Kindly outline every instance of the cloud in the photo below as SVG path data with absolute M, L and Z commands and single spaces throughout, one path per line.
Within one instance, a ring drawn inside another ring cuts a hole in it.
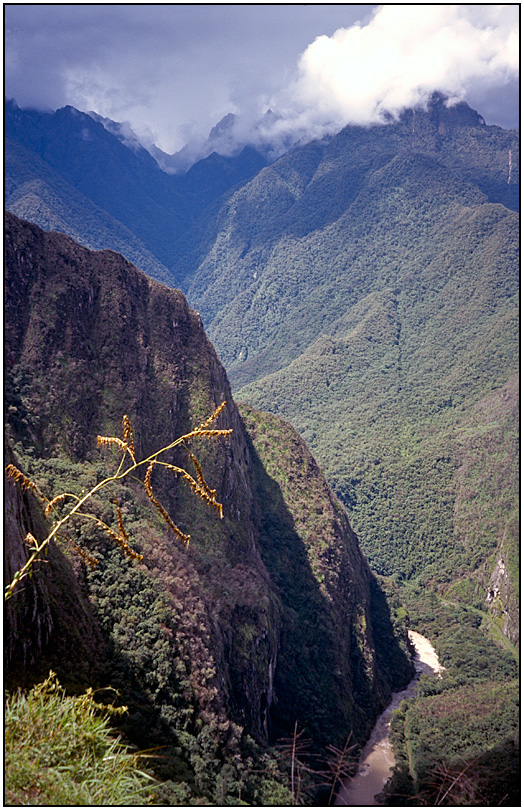
M 230 153 L 246 142 L 272 149 L 274 156 L 294 142 L 334 133 L 348 123 L 368 124 L 382 121 L 386 113 L 396 115 L 403 109 L 425 101 L 436 90 L 474 105 L 487 121 L 510 127 L 518 125 L 518 5 L 466 5 L 242 4 L 6 4 L 5 92 L 22 106 L 54 109 L 67 104 L 128 125 L 147 147 L 153 142 L 168 154 L 179 150 L 190 141 L 192 156 L 199 157 L 212 147 Z M 236 113 L 231 124 L 211 146 L 206 139 L 211 128 L 228 113 Z
M 374 7 L 365 5 L 131 4 L 6 4 L 6 96 L 15 98 L 19 105 L 55 109 L 67 104 L 118 121 L 127 121 L 144 142 L 153 139 L 160 148 L 170 153 L 182 147 L 190 139 L 205 139 L 211 128 L 228 112 L 241 112 L 246 121 L 259 115 L 259 100 L 291 81 L 297 57 L 319 33 L 331 34 L 339 27 L 369 15 Z
M 339 29 L 331 36 L 319 36 L 300 56 L 297 79 L 273 99 L 272 107 L 280 116 L 274 127 L 274 136 L 294 131 L 302 139 L 336 132 L 346 124 L 368 125 L 384 122 L 389 115 L 398 116 L 403 110 L 425 104 L 436 90 L 447 96 L 451 103 L 466 99 L 480 87 L 485 91 L 517 80 L 519 67 L 518 7 L 514 6 L 475 5 L 391 5 L 379 7 L 369 22 Z
M 435 92 L 445 95 L 450 105 L 464 100 L 480 102 L 479 110 L 488 123 L 490 110 L 504 123 L 515 126 L 515 111 L 510 109 L 504 121 L 503 104 L 515 99 L 519 72 L 519 43 L 518 10 L 516 6 L 478 5 L 391 5 L 376 7 L 369 21 L 338 29 L 330 36 L 318 36 L 304 51 L 298 60 L 296 72 L 289 82 L 272 94 L 261 95 L 236 109 L 237 114 L 220 138 L 193 142 L 193 154 L 206 155 L 213 149 L 229 155 L 247 142 L 265 150 L 273 158 L 287 150 L 294 143 L 302 143 L 336 133 L 347 124 L 364 125 L 381 124 L 411 108 L 425 106 Z M 268 108 L 272 114 L 261 115 Z

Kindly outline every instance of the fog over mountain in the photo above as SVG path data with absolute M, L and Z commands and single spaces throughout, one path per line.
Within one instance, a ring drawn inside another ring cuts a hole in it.
M 518 675 L 520 538 L 519 489 L 520 271 L 517 5 L 6 5 L 5 201 L 5 315 L 6 577 L 6 798 L 12 804 L 130 806 L 144 798 L 164 806 L 328 806 L 341 800 L 338 782 L 358 769 L 357 756 L 391 693 L 405 686 L 413 670 L 408 630 L 426 636 L 444 668 L 439 678 L 422 678 L 392 718 L 388 733 L 396 769 L 378 801 L 388 806 L 521 806 Z M 100 791 L 125 786 L 117 762 L 92 740 L 86 709 L 104 691 L 110 704 L 107 731 L 133 746 L 129 761 L 154 776 L 150 792 L 104 800 Z M 63 688 L 47 677 L 50 668 L 82 711 L 79 723 L 64 723 L 54 708 Z M 65 779 L 72 771 L 98 798 L 77 800 Z M 63 760 L 66 749 L 83 758 L 80 767 Z M 97 762 L 113 766 L 99 781 Z M 32 559 L 50 544 L 44 564 Z
M 445 95 L 450 106 L 463 101 L 480 79 L 488 86 L 503 85 L 518 72 L 519 45 L 512 7 L 490 6 L 417 6 L 387 5 L 379 8 L 369 23 L 338 29 L 332 37 L 320 36 L 300 56 L 296 78 L 268 100 L 271 114 L 253 121 L 242 111 L 229 125 L 221 140 L 222 149 L 234 149 L 238 142 L 266 147 L 270 144 L 272 153 L 281 154 L 289 148 L 290 142 L 302 143 L 336 133 L 348 123 L 366 126 L 396 119 L 404 110 L 419 107 L 426 109 L 429 100 L 436 91 Z
M 258 7 L 246 6 L 123 6 L 11 6 L 6 8 L 6 93 L 22 107 L 57 108 L 68 104 L 121 123 L 125 137 L 134 136 L 170 169 L 181 170 L 214 150 L 229 156 L 248 143 L 276 158 L 294 144 L 337 133 L 346 124 L 371 125 L 396 117 L 405 109 L 425 105 L 435 91 L 444 94 L 452 103 L 463 100 L 482 112 L 487 122 L 514 129 L 518 124 L 518 76 L 519 60 L 518 7 L 514 5 L 426 5 Z M 227 115 L 227 126 L 209 138 L 209 131 Z M 183 155 L 167 164 L 161 153 L 171 155 L 185 149 Z M 50 52 L 46 31 L 53 36 L 54 47 Z

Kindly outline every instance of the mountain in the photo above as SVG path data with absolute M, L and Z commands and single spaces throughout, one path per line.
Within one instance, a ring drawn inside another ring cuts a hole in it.
M 139 746 L 166 745 L 163 795 L 167 802 L 290 804 L 281 757 L 266 744 L 307 727 L 319 763 L 325 743 L 342 745 L 349 727 L 359 741 L 392 686 L 408 678 L 401 640 L 406 624 L 430 637 L 446 670 L 438 681 L 420 683 L 417 696 L 397 718 L 391 734 L 398 765 L 387 801 L 438 803 L 445 794 L 458 804 L 518 804 L 518 658 L 519 610 L 518 427 L 519 142 L 517 133 L 490 126 L 464 103 L 450 107 L 437 95 L 426 110 L 412 110 L 380 127 L 347 127 L 332 138 L 297 147 L 270 164 L 250 148 L 230 159 L 212 153 L 184 175 L 166 175 L 128 141 L 120 127 L 90 120 L 100 159 L 92 172 L 111 176 L 115 199 L 94 201 L 86 181 L 96 156 L 82 137 L 83 115 L 70 108 L 52 115 L 8 110 L 8 204 L 26 206 L 29 216 L 82 238 L 84 200 L 87 226 L 101 248 L 113 231 L 155 278 L 180 286 L 197 309 L 232 382 L 235 400 L 199 319 L 179 293 L 148 281 L 112 251 L 92 254 L 67 239 L 9 219 L 7 320 L 7 431 L 17 465 L 49 491 L 89 487 L 107 473 L 108 458 L 94 449 L 96 432 L 120 435 L 122 413 L 130 414 L 139 450 L 149 452 L 206 418 L 223 396 L 229 403 L 218 425 L 235 427 L 230 443 L 198 446 L 198 455 L 225 505 L 223 522 L 181 488 L 154 481 L 162 501 L 192 539 L 186 553 L 151 515 L 151 504 L 133 487 L 117 489 L 123 517 L 145 561 L 133 564 L 91 529 L 80 538 L 103 562 L 93 571 L 65 553 L 41 567 L 11 624 L 16 642 L 7 645 L 16 684 L 32 659 L 72 677 L 60 649 L 76 644 L 82 681 L 117 685 L 131 710 L 124 729 Z M 11 571 L 27 553 L 19 544 L 28 531 L 37 532 L 42 520 L 20 496 L 9 504 Z M 134 230 L 133 218 L 148 217 L 148 190 L 162 206 L 173 228 L 157 234 L 167 253 Z M 133 214 L 126 225 L 105 206 L 121 196 Z M 41 637 L 18 636 L 37 608 Z M 114 504 L 106 498 L 95 504 L 109 522 L 115 519 Z M 376 578 L 359 552 L 341 505 L 342 501 Z M 63 618 L 64 613 L 77 617 L 79 635 Z M 70 167 L 72 134 L 77 151 L 75 172 Z M 306 446 L 322 464 L 324 478 Z
M 63 680 L 75 682 L 76 653 L 83 658 L 82 677 L 95 686 L 113 686 L 130 709 L 122 729 L 141 747 L 164 746 L 157 772 L 171 804 L 181 797 L 226 804 L 242 794 L 249 803 L 269 803 L 266 792 L 279 786 L 266 772 L 269 740 L 292 734 L 295 723 L 306 729 L 318 754 L 327 744 L 342 745 L 349 732 L 362 743 L 391 692 L 410 678 L 402 621 L 391 618 L 385 597 L 360 550 L 344 509 L 332 492 L 304 442 L 287 422 L 245 406 L 240 412 L 232 398 L 226 374 L 204 332 L 199 315 L 190 309 L 182 293 L 158 284 L 113 251 L 92 252 L 65 235 L 43 230 L 8 213 L 5 236 L 5 345 L 7 438 L 13 463 L 50 498 L 61 492 L 84 493 L 105 478 L 119 459 L 96 447 L 96 435 L 120 437 L 123 413 L 131 420 L 136 458 L 144 458 L 204 421 L 222 400 L 227 402 L 215 426 L 234 429 L 230 439 L 192 440 L 191 447 L 224 506 L 223 521 L 171 473 L 153 480 L 156 497 L 191 540 L 187 550 L 159 517 L 139 484 L 114 483 L 109 493 L 99 490 L 91 506 L 103 523 L 116 523 L 115 499 L 132 546 L 144 559 L 130 559 L 96 523 L 82 523 L 68 538 L 99 560 L 94 569 L 74 555 L 66 541 L 51 547 L 47 565 L 38 565 L 30 588 L 16 592 L 8 603 L 7 637 L 15 683 L 31 658 L 38 661 L 36 672 L 50 663 Z M 29 531 L 43 537 L 44 515 L 10 484 L 6 571 L 14 571 L 28 554 L 23 539 Z M 180 468 L 193 462 L 182 447 L 168 458 Z M 63 652 L 80 632 L 82 640 L 71 657 Z M 26 627 L 28 612 L 42 618 Z
M 118 124 L 77 110 L 69 106 L 51 113 L 19 109 L 14 101 L 6 101 L 5 108 L 6 166 L 6 207 L 44 227 L 53 226 L 77 238 L 88 247 L 118 249 L 147 272 L 172 286 L 181 284 L 183 280 L 179 267 L 186 252 L 194 251 L 194 243 L 200 241 L 210 214 L 228 191 L 251 177 L 265 165 L 265 158 L 248 146 L 233 158 L 224 158 L 214 153 L 178 177 L 163 172 L 149 152 L 135 142 L 124 139 Z M 83 219 L 81 212 L 85 202 L 87 221 Z
M 111 249 L 122 253 L 151 276 L 164 283 L 170 283 L 170 274 L 167 268 L 146 249 L 144 245 L 133 233 L 64 179 L 34 152 L 17 142 L 5 139 L 5 207 L 21 218 L 35 222 L 47 230 L 56 230 L 68 234 L 85 246 L 94 249 Z
M 80 112 L 71 107 L 65 107 L 51 114 L 19 110 L 8 104 L 6 108 L 5 126 L 6 136 L 32 151 L 85 196 L 135 233 L 138 237 L 163 263 L 172 257 L 173 231 L 177 224 L 186 226 L 190 218 L 186 207 L 148 152 L 144 148 L 139 152 L 128 148 L 89 115 Z
M 235 114 L 229 113 L 220 120 L 211 130 L 207 139 L 200 139 L 193 143 L 188 143 L 177 152 L 171 155 L 164 152 L 154 144 L 148 149 L 162 169 L 168 173 L 174 174 L 187 172 L 197 161 L 214 153 L 223 155 L 241 151 L 241 147 L 235 149 L 235 144 L 232 132 L 236 119 Z
M 252 379 L 295 358 L 317 333 L 319 324 L 336 318 L 365 293 L 393 282 L 401 260 L 405 266 L 412 250 L 411 240 L 427 243 L 423 229 L 436 228 L 436 219 L 451 211 L 448 226 L 454 228 L 451 206 L 499 203 L 515 211 L 518 205 L 518 135 L 482 124 L 479 116 L 464 105 L 450 109 L 437 101 L 431 111 L 406 113 L 398 124 L 370 127 L 347 127 L 326 145 L 317 141 L 295 150 L 263 170 L 225 203 L 217 219 L 215 240 L 206 258 L 196 270 L 187 294 L 197 303 L 226 363 L 240 381 Z M 336 298 L 330 301 L 333 274 L 346 276 L 346 288 L 338 289 Z M 300 323 L 286 328 L 285 317 L 300 307 Z M 242 331 L 232 343 L 229 323 L 240 320 Z M 361 262 L 359 286 L 355 287 L 352 269 L 358 258 Z M 272 357 L 260 371 L 251 369 L 253 362 L 260 366 L 267 355 Z M 313 292 L 316 296 L 314 311 L 305 300 Z M 365 261 L 374 260 L 375 272 L 366 271 Z M 376 238 L 382 239 L 378 252 L 372 252 Z M 278 343 L 273 336 L 278 328 Z
M 118 249 L 158 280 L 181 287 L 197 309 L 231 379 L 236 398 L 288 418 L 306 439 L 351 516 L 373 569 L 404 582 L 421 581 L 438 591 L 489 611 L 514 641 L 518 635 L 517 492 L 517 332 L 519 145 L 517 133 L 486 125 L 480 115 L 465 104 L 450 106 L 436 94 L 427 110 L 412 110 L 382 126 L 347 127 L 330 139 L 295 148 L 270 165 L 251 147 L 230 159 L 213 153 L 182 175 L 167 175 L 137 143 L 128 144 L 120 126 L 67 108 L 51 115 L 6 106 L 6 175 L 8 207 L 41 225 L 66 231 L 88 246 Z M 211 135 L 228 138 L 235 119 L 227 116 Z M 154 205 L 162 207 L 161 217 L 152 223 Z M 96 196 L 108 181 L 112 192 Z
M 279 133 L 277 143 L 272 135 L 276 123 L 281 119 L 280 115 L 269 109 L 247 129 L 241 118 L 232 113 L 226 114 L 211 130 L 207 138 L 197 138 L 192 140 L 177 152 L 171 155 L 164 152 L 154 144 L 147 147 L 150 153 L 165 172 L 175 174 L 187 172 L 194 164 L 214 153 L 231 157 L 240 155 L 244 149 L 255 151 L 259 157 L 264 157 L 264 164 L 272 162 L 283 153 L 289 151 L 296 143 L 296 139 L 291 133 L 287 134 Z M 137 138 L 120 125 L 109 122 L 108 129 L 131 146 Z M 94 116 L 99 120 L 108 121 L 98 116 Z
M 192 275 L 187 297 L 200 311 L 210 336 L 229 373 L 236 399 L 287 418 L 306 440 L 348 510 L 373 570 L 408 583 L 416 581 L 454 599 L 489 610 L 512 640 L 518 637 L 518 547 L 517 534 L 519 301 L 518 134 L 483 124 L 483 118 L 464 104 L 449 107 L 437 96 L 428 110 L 406 112 L 399 121 L 376 127 L 346 127 L 328 143 L 314 142 L 289 152 L 231 195 L 218 214 L 207 254 Z M 501 580 L 493 598 L 492 578 Z

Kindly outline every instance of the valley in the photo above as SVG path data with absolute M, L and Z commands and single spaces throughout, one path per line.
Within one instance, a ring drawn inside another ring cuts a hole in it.
M 406 688 L 400 692 L 394 694 L 388 706 L 378 719 L 360 757 L 356 775 L 343 786 L 337 795 L 335 804 L 339 806 L 371 806 L 381 804 L 375 797 L 382 792 L 395 765 L 395 759 L 389 738 L 389 731 L 393 711 L 398 709 L 402 701 L 414 697 L 416 693 L 416 684 L 422 673 L 432 676 L 438 675 L 440 668 L 437 654 L 429 641 L 420 634 L 409 630 L 409 639 L 414 648 L 415 675 Z
M 165 754 L 155 772 L 163 802 L 173 802 L 185 792 L 197 800 L 219 801 L 240 791 L 250 802 L 271 803 L 268 798 L 288 790 L 284 767 L 268 745 L 291 733 L 297 720 L 307 728 L 317 758 L 328 743 L 342 741 L 350 729 L 362 743 L 393 689 L 409 681 L 411 670 L 402 629 L 392 627 L 386 600 L 361 552 L 345 512 L 304 443 L 290 425 L 273 416 L 235 407 L 224 370 L 205 334 L 198 314 L 190 309 L 181 293 L 154 282 L 116 253 L 88 251 L 69 238 L 6 215 L 6 338 L 9 453 L 20 480 L 34 482 L 50 503 L 64 491 L 74 499 L 93 489 L 94 521 L 73 526 L 57 545 L 51 543 L 47 565 L 35 563 L 34 577 L 23 582 L 7 601 L 8 664 L 12 684 L 46 678 L 50 666 L 63 684 L 119 690 L 118 706 L 128 706 L 117 726 L 140 749 L 161 745 Z M 215 487 L 224 506 L 223 521 L 176 476 L 155 474 L 153 485 L 162 516 L 173 515 L 182 534 L 192 534 L 187 549 L 150 508 L 139 486 L 115 479 L 106 492 L 96 485 L 107 478 L 106 460 L 96 444 L 96 434 L 115 438 L 104 443 L 122 446 L 122 413 L 133 427 L 133 454 L 148 459 L 158 448 L 174 445 L 167 462 L 181 475 L 187 461 Z M 6 566 L 12 577 L 27 556 L 26 536 L 44 537 L 45 517 L 27 487 L 8 480 L 9 533 Z M 220 402 L 226 402 L 214 427 L 233 432 L 225 441 L 189 442 L 195 425 L 205 424 Z M 257 776 L 266 758 L 275 775 L 267 781 Z M 175 436 L 188 436 L 182 447 L 172 441 Z
M 101 559 L 94 569 L 59 544 L 20 600 L 8 600 L 10 682 L 45 679 L 51 666 L 65 685 L 117 687 L 130 713 L 115 725 L 138 748 L 164 746 L 166 759 L 154 768 L 158 803 L 291 804 L 297 799 L 294 767 L 303 778 L 304 801 L 322 804 L 321 772 L 329 744 L 341 748 L 349 733 L 360 751 L 392 694 L 406 687 L 413 674 L 407 631 L 427 637 L 444 669 L 440 679 L 422 676 L 391 720 L 390 740 L 397 765 L 381 799 L 385 805 L 408 804 L 514 804 L 518 799 L 519 488 L 519 306 L 518 133 L 489 125 L 464 102 L 450 107 L 436 94 L 427 110 L 411 109 L 386 125 L 346 127 L 334 136 L 295 147 L 271 163 L 249 146 L 231 158 L 212 154 L 181 175 L 167 175 L 145 150 L 131 150 L 97 120 L 70 107 L 46 114 L 6 105 L 6 436 L 13 463 L 50 493 L 91 488 L 103 474 L 95 435 L 120 436 L 124 412 L 132 421 L 137 449 L 144 457 L 200 424 L 225 400 L 218 426 L 234 430 L 229 440 L 194 450 L 225 507 L 219 521 L 178 482 L 159 482 L 159 498 L 192 540 L 186 553 L 153 515 L 136 486 L 120 486 L 95 504 L 105 523 L 113 518 L 115 497 L 144 562 L 130 561 L 94 528 L 78 529 L 76 538 Z M 10 491 L 9 571 L 23 561 L 26 532 L 43 532 L 44 519 L 25 494 Z M 292 763 L 278 749 L 301 728 L 309 741 L 306 756 Z M 23 636 L 24 623 L 35 610 L 39 632 Z M 170 462 L 181 467 L 185 455 L 177 450 Z

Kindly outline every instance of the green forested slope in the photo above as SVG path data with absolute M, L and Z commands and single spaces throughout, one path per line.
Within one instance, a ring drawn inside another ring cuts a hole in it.
M 373 566 L 385 573 L 411 574 L 435 561 L 442 572 L 441 548 L 431 542 L 431 537 L 441 535 L 451 556 L 461 552 L 453 537 L 452 490 L 458 452 L 463 453 L 464 424 L 475 434 L 477 426 L 469 415 L 474 404 L 503 386 L 515 371 L 518 348 L 516 281 L 516 217 L 504 209 L 489 212 L 483 206 L 481 224 L 489 230 L 484 251 L 477 237 L 478 217 L 466 212 L 460 247 L 449 236 L 448 249 L 431 258 L 421 244 L 419 258 L 423 272 L 412 271 L 397 279 L 397 285 L 367 294 L 312 343 L 304 353 L 285 368 L 239 390 L 238 396 L 290 418 L 317 453 L 339 493 L 350 508 Z M 506 239 L 513 253 L 508 264 L 489 255 L 492 240 Z M 390 536 L 401 533 L 411 545 L 391 545 Z M 497 409 L 495 421 L 505 423 L 508 411 Z M 478 265 L 492 268 L 479 280 Z M 437 228 L 445 245 L 446 227 Z M 508 478 L 505 483 L 511 490 L 515 478 Z M 449 570 L 454 570 L 457 560 L 449 560 Z M 454 237 L 458 230 L 455 222 L 451 230 Z
M 338 296 L 343 295 L 346 309 L 353 300 L 331 280 L 351 274 L 347 282 L 357 301 L 363 295 L 362 284 L 368 282 L 385 285 L 403 246 L 413 263 L 416 242 L 423 240 L 434 217 L 433 206 L 444 209 L 454 197 L 466 205 L 476 201 L 500 202 L 513 209 L 518 201 L 518 140 L 516 134 L 480 124 L 469 107 L 469 118 L 461 107 L 450 110 L 437 103 L 430 113 L 407 113 L 398 124 L 372 128 L 346 127 L 328 145 L 316 142 L 295 150 L 263 170 L 225 203 L 217 223 L 215 242 L 195 274 L 189 289 L 190 298 L 198 305 L 229 368 L 241 361 L 249 379 L 261 374 L 250 366 L 279 331 L 281 323 L 319 289 L 333 289 L 332 311 L 309 310 L 312 333 L 337 316 Z M 310 333 L 288 349 L 288 357 L 296 356 L 301 346 L 310 344 Z M 374 255 L 372 248 L 378 232 L 389 232 Z M 307 330 L 307 323 L 295 320 L 295 325 Z M 512 169 L 509 173 L 509 151 Z
M 213 341 L 228 367 L 238 398 L 289 418 L 308 442 L 346 505 L 373 568 L 405 579 L 419 575 L 437 587 L 459 578 L 462 597 L 483 602 L 496 561 L 514 556 L 514 533 L 510 529 L 516 498 L 516 389 L 513 381 L 518 361 L 518 217 L 515 210 L 517 140 L 515 134 L 484 125 L 469 108 L 447 110 L 437 104 L 428 114 L 417 113 L 385 128 L 343 130 L 329 145 L 313 144 L 287 155 L 233 195 L 223 209 L 214 244 L 195 275 L 190 294 L 203 315 Z M 508 172 L 508 150 L 512 151 L 512 172 Z
M 327 728 L 341 740 L 349 717 L 364 737 L 365 723 L 388 693 L 388 677 L 402 681 L 402 655 L 392 642 L 389 614 L 374 580 L 363 591 L 350 576 L 337 540 L 345 521 L 317 471 L 312 473 L 306 448 L 285 423 L 250 406 L 285 416 L 306 440 L 346 508 L 373 569 L 402 581 L 411 624 L 434 640 L 450 675 L 438 688 L 426 686 L 398 735 L 398 746 L 412 751 L 414 775 L 406 796 L 420 789 L 429 802 L 435 766 L 444 763 L 443 785 L 467 762 L 477 802 L 505 799 L 505 768 L 514 780 L 516 699 L 514 664 L 486 641 L 483 625 L 495 623 L 510 641 L 518 641 L 518 134 L 487 126 L 465 105 L 448 110 L 437 100 L 427 113 L 406 113 L 399 122 L 383 127 L 347 128 L 332 139 L 296 149 L 261 171 L 257 155 L 245 153 L 243 170 L 216 155 L 194 168 L 177 186 L 185 210 L 169 238 L 170 278 L 183 282 L 232 378 L 243 419 L 227 408 L 246 444 L 203 453 L 230 501 L 230 512 L 217 528 L 179 489 L 168 491 L 169 503 L 198 539 L 187 556 L 173 547 L 133 493 L 119 491 L 128 523 L 148 556 L 147 570 L 136 568 L 115 549 L 90 536 L 105 565 L 87 577 L 110 650 L 108 677 L 117 681 L 132 706 L 131 731 L 151 725 L 158 740 L 170 727 L 167 769 L 177 777 L 165 792 L 168 799 L 201 798 L 221 803 L 239 796 L 270 804 L 277 789 L 271 778 L 265 788 L 234 757 L 257 758 L 248 736 L 238 739 L 237 726 L 289 734 L 298 714 L 322 743 Z M 12 262 L 14 314 L 7 309 L 7 415 L 26 469 L 52 487 L 73 479 L 85 487 L 102 474 L 87 445 L 101 423 L 116 432 L 124 403 L 130 403 L 147 447 L 164 438 L 164 414 L 174 430 L 204 418 L 228 386 L 208 344 L 195 339 L 197 319 L 171 290 L 179 316 L 173 320 L 156 285 L 150 289 L 111 253 L 96 256 L 97 284 L 90 286 L 70 272 L 83 250 L 53 237 L 45 254 L 58 276 L 33 310 L 27 334 L 28 299 L 23 264 Z M 74 198 L 61 187 L 55 207 L 56 175 L 46 174 L 33 197 L 31 166 L 18 143 L 20 183 L 8 188 L 18 202 L 74 227 Z M 103 299 L 96 328 L 84 327 Z M 45 441 L 60 458 L 40 458 Z M 490 756 L 502 775 L 495 791 Z M 165 250 L 169 235 L 157 229 L 155 237 Z M 133 216 L 150 215 L 133 200 Z M 266 702 L 271 689 L 278 698 L 270 712 Z M 375 669 L 367 664 L 368 651 L 374 648 Z M 65 301 L 76 303 L 64 322 Z M 343 691 L 348 681 L 356 688 L 352 698 Z M 87 216 L 95 231 L 106 224 Z M 280 671 L 272 670 L 277 647 Z M 363 598 L 367 613 L 354 609 Z M 279 804 L 290 800 L 283 787 Z

